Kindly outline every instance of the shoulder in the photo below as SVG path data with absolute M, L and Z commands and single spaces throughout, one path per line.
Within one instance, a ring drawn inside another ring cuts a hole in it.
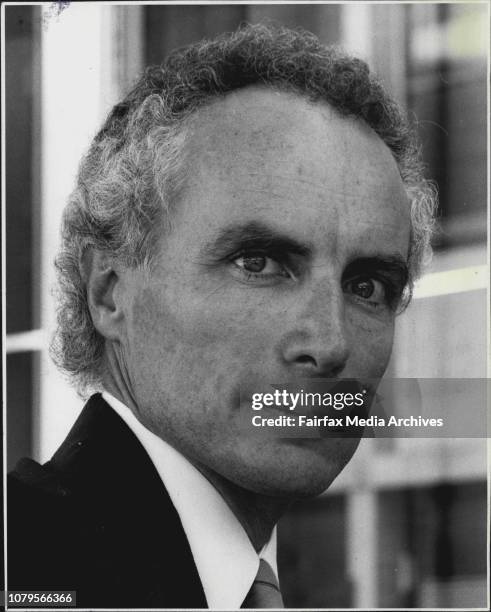
M 17 589 L 55 588 L 59 590 L 69 585 L 71 573 L 76 573 L 70 554 L 71 546 L 76 546 L 77 535 L 72 526 L 80 523 L 77 518 L 77 508 L 69 492 L 63 485 L 57 475 L 48 468 L 28 459 L 22 459 L 7 479 L 7 526 L 8 566 L 9 588 Z M 60 584 L 53 584 L 54 576 Z
M 117 414 L 98 396 L 94 396 L 87 404 L 64 442 L 49 462 L 43 465 L 24 458 L 7 478 L 8 576 L 10 589 L 77 590 L 77 605 L 85 607 L 183 607 L 205 607 L 206 603 L 189 546 L 178 515 L 152 462 L 132 432 Z M 189 587 L 184 594 L 177 585 L 184 574 L 189 578 Z
M 118 475 L 114 475 L 114 466 L 126 451 L 132 457 L 136 445 L 130 432 L 100 396 L 94 396 L 86 405 L 65 440 L 49 462 L 42 465 L 30 459 L 22 459 L 7 477 L 7 536 L 9 589 L 78 590 L 86 596 L 95 594 L 100 600 L 102 584 L 96 573 L 101 564 L 107 568 L 113 563 L 106 552 L 112 550 L 106 543 L 104 532 L 109 524 L 120 524 L 115 519 L 114 503 L 125 495 L 124 479 L 128 477 L 123 471 Z M 123 507 L 119 514 L 124 521 L 128 519 Z M 105 578 L 110 585 L 111 575 Z
M 83 505 L 80 500 L 86 499 L 98 484 L 107 477 L 99 468 L 101 463 L 107 464 L 105 457 L 108 453 L 108 435 L 117 434 L 118 427 L 124 431 L 124 427 L 100 396 L 96 395 L 89 400 L 62 444 L 50 460 L 43 465 L 29 458 L 21 459 L 7 478 L 7 497 L 9 517 L 9 526 L 19 524 L 26 518 L 36 526 L 42 518 L 44 526 L 56 526 L 58 531 L 64 524 L 48 518 L 60 515 L 69 518 L 71 513 L 83 514 Z M 120 443 L 124 447 L 127 441 Z

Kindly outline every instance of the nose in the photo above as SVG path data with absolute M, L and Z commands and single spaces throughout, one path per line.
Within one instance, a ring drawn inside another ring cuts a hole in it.
M 331 286 L 323 290 L 318 290 L 308 298 L 302 308 L 295 308 L 295 315 L 292 319 L 292 325 L 283 337 L 282 350 L 282 358 L 293 376 L 304 377 L 334 378 L 340 375 L 345 369 L 350 353 L 350 344 L 345 317 L 344 296 L 341 288 Z

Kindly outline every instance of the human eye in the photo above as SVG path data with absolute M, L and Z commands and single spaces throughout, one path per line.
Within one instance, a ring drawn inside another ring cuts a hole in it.
M 283 277 L 287 278 L 291 277 L 286 265 L 270 254 L 259 251 L 245 251 L 234 256 L 230 259 L 234 273 L 240 274 L 243 279 L 248 282 L 263 281 L 271 281 Z
M 374 309 L 378 309 L 391 306 L 390 291 L 385 282 L 371 277 L 365 277 L 361 276 L 347 280 L 344 284 L 343 289 L 346 294 L 353 296 L 356 301 Z
M 342 283 L 343 291 L 358 304 L 376 311 L 397 313 L 400 306 L 408 279 L 408 272 L 405 262 L 391 258 L 372 257 L 357 259 L 348 265 L 343 276 Z

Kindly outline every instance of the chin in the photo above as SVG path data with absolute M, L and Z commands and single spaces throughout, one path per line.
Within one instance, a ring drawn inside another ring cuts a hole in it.
M 276 445 L 268 457 L 264 457 L 239 475 L 235 474 L 234 481 L 243 487 L 256 493 L 273 497 L 298 499 L 318 496 L 330 487 L 332 483 L 351 459 L 359 443 L 359 438 L 322 440 L 318 439 L 283 439 L 280 445 Z M 256 465 L 261 465 L 260 471 Z

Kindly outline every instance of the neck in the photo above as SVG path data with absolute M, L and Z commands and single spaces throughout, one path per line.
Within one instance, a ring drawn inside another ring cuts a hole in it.
M 102 384 L 104 389 L 123 403 L 134 413 L 136 417 L 140 420 L 137 404 L 131 389 L 131 385 L 128 377 L 122 352 L 119 345 L 115 343 L 108 343 L 107 341 L 103 365 L 103 369 Z
M 228 480 L 219 474 L 202 465 L 193 462 L 195 466 L 209 481 L 215 487 L 241 524 L 255 549 L 258 553 L 270 539 L 273 528 L 292 502 L 289 498 L 278 498 L 256 493 L 245 489 Z

